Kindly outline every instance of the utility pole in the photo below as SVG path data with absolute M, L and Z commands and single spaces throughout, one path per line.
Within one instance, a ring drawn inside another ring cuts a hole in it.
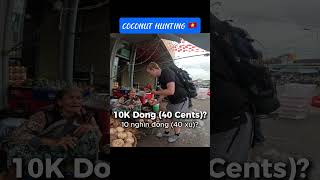
M 131 50 L 132 48 L 131 53 L 131 54 L 129 66 L 129 76 L 130 84 L 130 88 L 133 88 L 134 84 L 134 71 L 136 56 L 137 48 L 135 44 L 133 44 Z
M 8 78 L 9 61 L 8 50 L 14 46 L 13 42 L 12 19 L 12 13 L 14 6 L 14 1 L 8 0 L 1 0 L 0 3 L 0 109 L 7 107 L 8 103 L 8 89 L 9 85 L 8 82 L 9 76 Z
M 79 0 L 66 0 L 64 1 L 63 10 L 62 35 L 61 42 L 62 40 L 61 46 L 62 44 L 61 51 L 61 63 L 59 63 L 63 66 L 61 68 L 63 72 L 62 73 L 62 79 L 68 83 L 68 84 L 72 84 L 73 80 L 73 76 L 74 54 L 74 49 L 75 37 L 76 25 L 78 8 Z

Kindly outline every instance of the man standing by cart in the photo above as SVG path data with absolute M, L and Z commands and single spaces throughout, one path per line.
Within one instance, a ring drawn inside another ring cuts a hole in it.
M 169 101 L 166 107 L 167 111 L 171 112 L 173 116 L 172 120 L 170 121 L 179 121 L 173 115 L 177 112 L 186 112 L 188 111 L 189 103 L 187 92 L 182 83 L 177 76 L 171 69 L 167 68 L 161 69 L 157 63 L 153 62 L 152 62 L 147 66 L 146 71 L 152 76 L 158 78 L 161 88 L 160 90 L 155 91 L 151 92 L 153 93 L 160 96 L 158 103 L 160 103 L 163 98 L 167 97 Z M 181 128 L 179 127 L 175 127 L 174 130 L 175 135 L 170 135 L 170 133 L 169 129 L 167 129 L 163 132 L 159 132 L 156 136 L 160 138 L 163 137 L 168 137 L 168 142 L 172 143 L 177 141 L 179 139 Z

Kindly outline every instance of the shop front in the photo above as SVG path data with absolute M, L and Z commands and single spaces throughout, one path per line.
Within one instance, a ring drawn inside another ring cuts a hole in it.
M 19 1 L 26 3 L 17 7 L 16 1 L 6 0 L 0 2 L 0 26 L 0 47 L 1 51 L 0 62 L 0 146 L 1 163 L 6 161 L 2 159 L 3 149 L 3 139 L 9 137 L 14 130 L 18 128 L 34 114 L 40 111 L 47 110 L 57 105 L 57 97 L 59 92 L 67 87 L 80 87 L 83 97 L 81 103 L 86 115 L 92 115 L 102 135 L 98 152 L 108 152 L 109 139 L 109 85 L 108 81 L 109 75 L 109 32 L 109 5 L 100 1 L 92 1 L 82 0 L 78 1 L 77 8 L 72 8 L 75 4 L 58 4 L 62 1 L 39 0 Z M 70 20 L 74 20 L 74 26 L 70 27 Z M 73 10 L 64 11 L 63 6 Z

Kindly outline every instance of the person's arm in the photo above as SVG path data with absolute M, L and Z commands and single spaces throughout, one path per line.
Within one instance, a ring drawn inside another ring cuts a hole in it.
M 161 103 L 165 97 L 166 96 L 162 96 L 160 95 L 159 99 L 158 97 L 158 102 Z
M 26 143 L 28 144 L 35 149 L 37 149 L 40 145 L 57 146 L 63 146 L 66 150 L 75 146 L 75 139 L 71 137 L 66 137 L 59 139 L 55 139 L 39 137 L 40 132 L 43 130 L 47 122 L 46 121 L 46 117 L 44 112 L 39 112 L 31 116 L 29 120 L 26 120 L 26 122 L 12 133 L 11 139 L 16 142 L 22 143 Z
M 13 141 L 27 143 L 33 147 L 36 148 L 38 148 L 42 142 L 41 138 L 38 136 L 45 126 L 46 122 L 45 112 L 38 112 L 30 117 L 30 119 L 25 121 L 25 123 L 13 132 L 11 137 Z
M 58 140 L 59 139 L 42 138 L 40 140 L 42 144 L 47 145 L 52 147 L 53 146 L 61 146 L 67 151 L 69 149 L 73 149 L 76 145 L 77 138 L 76 137 L 72 137 L 68 135 L 64 137 Z
M 169 82 L 167 83 L 167 87 L 166 89 L 162 89 L 157 91 L 152 92 L 156 95 L 165 96 L 169 96 L 174 94 L 175 92 L 175 82 Z
M 103 137 L 102 136 L 102 134 L 99 127 L 96 122 L 95 118 L 93 116 L 90 120 L 90 122 L 89 122 L 98 133 L 99 138 Z
M 56 145 L 58 142 L 59 141 L 55 139 L 45 138 L 40 138 L 41 143 L 45 145 L 52 146 Z
M 125 99 L 126 98 L 122 97 L 118 99 L 118 104 L 122 105 L 124 103 Z
M 137 97 L 134 101 L 134 105 L 142 105 L 140 98 Z
M 98 126 L 94 117 L 91 117 L 88 122 L 85 123 L 80 125 L 81 126 L 77 128 L 73 133 L 74 136 L 79 137 L 85 134 L 91 130 L 96 130 L 98 133 L 99 138 L 103 135 L 101 134 L 99 126 Z

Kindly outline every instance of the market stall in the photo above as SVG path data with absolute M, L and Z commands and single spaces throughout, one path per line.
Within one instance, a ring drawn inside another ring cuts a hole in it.
M 9 69 L 9 76 L 8 101 L 8 105 L 7 110 L 10 114 L 11 117 L 18 117 L 27 119 L 33 114 L 49 106 L 53 105 L 56 101 L 56 97 L 58 92 L 69 84 L 65 83 L 67 82 L 57 80 L 51 81 L 47 79 L 43 78 L 34 79 L 29 77 L 27 73 L 27 68 L 19 64 L 12 64 Z M 109 118 L 109 93 L 101 93 L 95 90 L 95 86 L 90 86 L 89 84 L 81 82 L 74 82 L 74 86 L 77 86 L 83 90 L 84 101 L 83 104 L 84 108 L 89 112 L 93 114 L 99 126 L 103 136 L 101 141 L 101 145 L 104 146 L 109 144 L 109 125 L 110 127 Z
M 112 92 L 110 101 L 112 112 L 112 118 L 118 121 L 122 128 L 125 128 L 122 123 L 128 123 L 135 127 L 130 127 L 132 132 L 137 138 L 137 144 L 139 144 L 139 140 L 145 135 L 152 133 L 154 128 L 150 125 L 159 119 L 153 118 L 140 118 L 129 117 L 122 118 L 114 116 L 116 112 L 128 112 L 132 114 L 135 112 L 141 112 L 147 114 L 158 113 L 160 105 L 156 101 L 157 97 L 150 92 L 157 89 L 157 80 L 146 73 L 145 68 L 149 61 L 154 61 L 160 64 L 167 65 L 173 64 L 174 50 L 174 46 L 168 39 L 178 41 L 182 38 L 172 35 L 165 36 L 156 34 L 144 35 L 134 35 L 112 34 L 111 36 L 116 43 L 115 43 L 111 57 L 111 75 L 110 82 L 111 92 Z M 114 136 L 111 139 L 111 146 L 118 146 L 127 142 L 125 141 L 117 140 Z M 132 88 L 136 91 L 133 100 L 129 98 Z
M 160 122 L 157 113 L 159 113 L 160 109 L 163 110 L 164 105 L 156 102 L 158 97 L 151 93 L 153 89 L 151 84 L 147 84 L 146 86 L 138 90 L 134 89 L 128 90 L 126 95 L 122 93 L 120 98 L 115 98 L 118 96 L 113 96 L 113 99 L 111 99 L 112 116 L 111 121 L 111 128 L 110 132 L 111 136 L 111 142 L 110 142 L 113 147 L 117 147 L 121 145 L 125 147 L 132 147 L 126 144 L 125 138 L 120 138 L 116 136 L 123 131 L 128 131 L 133 133 L 134 137 L 138 136 L 135 141 L 136 145 L 141 137 L 152 134 L 155 127 L 156 128 L 158 127 L 154 124 Z M 128 112 L 129 117 L 124 117 L 120 114 Z M 135 101 L 130 101 L 130 99 L 135 99 Z M 117 139 L 125 140 L 123 144 L 121 140 Z M 120 137 L 124 137 L 121 134 Z M 141 112 L 143 116 L 140 115 Z M 124 128 L 125 130 L 120 129 Z

